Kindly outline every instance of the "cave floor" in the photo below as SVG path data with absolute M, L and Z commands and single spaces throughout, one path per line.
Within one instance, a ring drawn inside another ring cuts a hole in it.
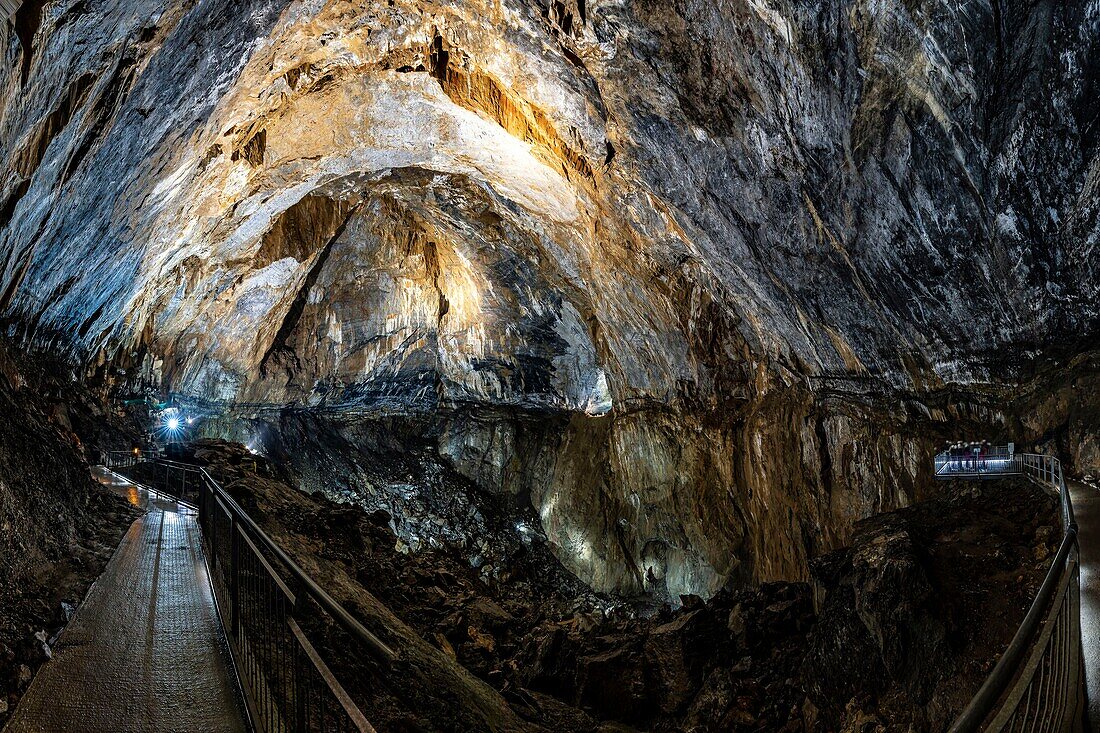
M 246 730 L 200 546 L 200 533 L 194 512 L 173 503 L 160 502 L 114 475 L 99 473 L 100 482 L 148 511 L 133 523 L 116 552 L 53 649 L 53 659 L 41 668 L 4 733 L 100 732 L 135 733 L 146 731 L 228 733 Z
M 1075 517 L 1079 527 L 1081 603 L 1081 629 L 1088 702 L 1088 718 L 1094 731 L 1100 723 L 1100 491 L 1079 482 L 1066 480 L 1071 492 Z

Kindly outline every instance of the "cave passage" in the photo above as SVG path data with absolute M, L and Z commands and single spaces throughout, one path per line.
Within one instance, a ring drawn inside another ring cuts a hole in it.
M 101 452 L 104 465 L 92 470 L 98 482 L 146 513 L 135 521 L 88 598 L 53 648 L 54 658 L 31 684 L 6 731 L 24 733 L 41 730 L 216 731 L 328 729 L 330 722 L 363 733 L 376 731 L 338 678 L 360 685 L 363 680 L 348 676 L 347 662 L 357 656 L 345 642 L 333 647 L 326 640 L 339 626 L 367 645 L 367 653 L 388 668 L 399 659 L 415 661 L 420 653 L 408 639 L 392 648 L 380 641 L 288 557 L 204 468 L 167 457 L 161 449 Z M 1100 673 L 1100 581 L 1100 500 L 1094 487 L 1065 479 L 1059 459 L 986 443 L 956 444 L 933 459 L 935 478 L 957 488 L 971 482 L 1030 479 L 1059 500 L 1064 537 L 1028 613 L 1008 647 L 951 730 L 985 730 L 984 721 L 1002 718 L 1036 720 L 1027 700 L 1042 700 L 1044 730 L 1071 730 L 1088 713 L 1095 716 Z M 169 455 L 195 455 L 178 441 L 188 423 L 174 410 L 163 420 Z M 314 608 L 335 624 L 319 636 Z M 243 461 L 257 472 L 260 460 L 250 451 Z M 299 508 L 292 516 L 310 516 Z
M 1083 730 L 1089 720 L 1096 720 L 1096 687 L 1100 679 L 1100 626 L 1097 621 L 1100 606 L 1100 586 L 1094 577 L 1096 558 L 1092 545 L 1100 543 L 1100 514 L 1096 513 L 1095 491 L 1083 491 L 1079 483 L 1066 480 L 1060 460 L 1046 455 L 1016 454 L 1014 444 L 993 447 L 986 442 L 956 443 L 935 457 L 935 477 L 942 481 L 978 481 L 1019 476 L 1035 481 L 1058 497 L 1063 533 L 1061 544 L 1027 614 L 994 668 L 951 729 L 958 732 L 997 729 L 997 721 L 1026 722 L 1040 730 Z M 1084 513 L 1080 518 L 1074 504 L 1080 499 Z M 1033 711 L 1034 702 L 1042 707 Z
M 446 0 L 0 0 L 0 498 L 0 733 L 236 732 L 483 733 L 955 733 L 1100 729 L 1100 248 L 1100 0 Z

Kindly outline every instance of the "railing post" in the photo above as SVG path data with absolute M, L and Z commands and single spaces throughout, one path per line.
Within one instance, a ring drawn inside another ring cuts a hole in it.
M 240 533 L 235 512 L 231 517 L 231 562 L 232 566 L 231 573 L 231 604 L 232 628 L 234 637 L 239 639 L 241 626 L 240 615 Z
M 211 553 L 211 571 L 216 573 L 216 569 L 219 564 L 217 537 L 217 519 L 218 505 L 217 492 L 211 491 L 210 502 L 209 525 L 209 529 Z
M 294 680 L 295 712 L 294 733 L 307 733 L 307 708 L 308 688 L 304 680 L 305 676 L 301 650 L 295 645 L 293 650 L 294 660 L 293 668 Z

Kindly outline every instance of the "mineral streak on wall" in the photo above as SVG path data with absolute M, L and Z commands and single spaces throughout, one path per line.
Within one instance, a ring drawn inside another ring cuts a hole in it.
M 843 540 L 856 519 L 915 499 L 945 385 L 985 394 L 987 382 L 1015 378 L 1018 360 L 1063 339 L 1096 333 L 1096 89 L 1100 15 L 1088 2 L 790 1 L 461 0 L 446 4 L 400 0 L 30 1 L 3 36 L 0 138 L 6 170 L 0 195 L 0 306 L 12 330 L 67 352 L 70 359 L 118 379 L 146 379 L 202 400 L 327 406 L 420 419 L 443 459 L 487 489 L 530 497 L 566 565 L 601 589 L 710 593 L 725 581 L 805 576 L 806 558 Z M 963 415 L 985 425 L 1005 420 L 993 409 Z

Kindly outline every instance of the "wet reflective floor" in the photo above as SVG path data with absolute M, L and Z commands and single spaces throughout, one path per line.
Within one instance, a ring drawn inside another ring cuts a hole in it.
M 1081 615 L 1081 630 L 1086 682 L 1088 697 L 1088 712 L 1091 730 L 1097 730 L 1100 725 L 1100 491 L 1078 482 L 1066 480 L 1071 492 L 1075 518 L 1078 524 L 1078 538 L 1080 551 Z
M 54 647 L 54 658 L 39 671 L 4 733 L 136 733 L 148 731 L 190 733 L 233 733 L 246 731 L 223 634 L 217 616 L 200 547 L 200 532 L 194 511 L 146 492 L 115 475 L 100 471 L 97 475 L 102 484 L 148 511 L 132 525 L 105 570 Z
M 123 476 L 107 469 L 98 466 L 92 468 L 92 475 L 104 488 L 124 498 L 133 506 L 146 509 L 157 509 L 170 512 L 187 514 L 189 510 L 187 506 L 182 506 L 172 498 L 154 491 L 150 491 L 132 482 Z

